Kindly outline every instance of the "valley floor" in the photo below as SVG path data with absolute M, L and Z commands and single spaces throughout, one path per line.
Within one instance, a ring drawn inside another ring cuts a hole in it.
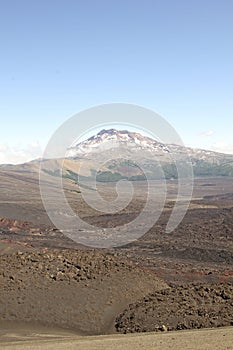
M 178 350 L 182 349 L 187 350 L 233 350 L 233 327 L 229 328 L 209 329 L 201 330 L 159 333 L 150 333 L 121 335 L 99 336 L 83 337 L 63 333 L 59 334 L 57 332 L 53 334 L 40 332 L 29 335 L 24 335 L 17 333 L 6 334 L 0 337 L 0 343 L 1 349 L 11 350 L 37 350 L 44 349 L 48 350 L 52 349 L 61 350 L 65 349 L 70 350 L 119 350 L 123 349 L 132 350 L 167 350 L 169 349 Z

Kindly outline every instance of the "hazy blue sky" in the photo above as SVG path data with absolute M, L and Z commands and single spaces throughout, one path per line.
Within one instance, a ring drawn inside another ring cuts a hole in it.
M 1 121 L 0 162 L 23 161 L 38 155 L 41 147 L 45 146 L 50 136 L 66 119 L 79 111 L 97 104 L 112 102 L 127 102 L 141 105 L 153 109 L 163 116 L 174 126 L 186 145 L 233 152 L 232 125 L 233 121 L 233 0 L 96 0 L 0 0 L 0 43 L 1 47 L 0 66 L 0 115 Z

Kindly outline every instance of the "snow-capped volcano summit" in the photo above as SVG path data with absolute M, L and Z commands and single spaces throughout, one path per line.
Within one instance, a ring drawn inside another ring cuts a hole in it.
M 107 130 L 103 129 L 102 131 L 86 140 L 77 144 L 73 146 L 68 149 L 68 157 L 77 157 L 89 154 L 90 153 L 103 151 L 118 147 L 123 148 L 127 148 L 131 150 L 139 150 L 143 151 L 169 153 L 169 150 L 167 146 L 149 137 L 141 135 L 140 133 L 132 132 L 125 130 L 121 130 L 111 129 Z
M 206 150 L 188 148 L 182 145 L 170 144 L 165 144 L 154 139 L 135 132 L 112 129 L 104 130 L 84 141 L 75 144 L 67 150 L 66 158 L 79 164 L 79 174 L 84 175 L 84 173 L 91 177 L 95 171 L 100 177 L 100 181 L 111 181 L 122 178 L 139 179 L 144 179 L 144 175 L 139 166 L 143 165 L 144 171 L 150 179 L 157 179 L 161 174 L 159 167 L 162 167 L 166 178 L 177 178 L 177 173 L 176 169 L 178 162 L 181 169 L 185 169 L 188 165 L 193 167 L 194 175 L 201 176 L 217 176 L 221 175 L 228 176 L 232 176 L 233 172 L 233 156 L 222 154 Z
M 66 155 L 67 158 L 83 158 L 88 157 L 91 155 L 96 157 L 103 152 L 111 153 L 111 150 L 116 151 L 120 154 L 128 155 L 128 156 L 137 154 L 141 158 L 156 157 L 165 162 L 170 162 L 174 154 L 178 157 L 189 157 L 194 165 L 198 162 L 204 161 L 213 164 L 220 164 L 226 162 L 232 162 L 232 155 L 228 156 L 215 152 L 206 150 L 189 148 L 184 146 L 172 144 L 165 144 L 147 136 L 142 135 L 142 134 L 125 130 L 109 129 L 107 130 L 103 129 L 97 134 L 82 142 L 76 144 L 69 148 Z

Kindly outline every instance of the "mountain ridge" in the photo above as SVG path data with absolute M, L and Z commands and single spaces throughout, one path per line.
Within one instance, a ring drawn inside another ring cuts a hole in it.
M 186 167 L 188 163 L 193 169 L 194 176 L 198 177 L 207 176 L 224 176 L 233 177 L 233 155 L 226 154 L 200 149 L 195 149 L 182 145 L 166 144 L 147 136 L 126 130 L 109 129 L 107 130 L 103 129 L 97 134 L 90 137 L 84 141 L 74 143 L 71 147 L 67 149 L 66 158 L 50 159 L 43 158 L 19 165 L 1 165 L 2 171 L 25 173 L 36 173 L 40 171 L 45 172 L 49 175 L 54 176 L 60 176 L 61 172 L 63 177 L 69 178 L 73 181 L 77 181 L 81 177 L 91 180 L 96 179 L 99 181 L 116 181 L 122 179 L 135 180 L 156 179 L 160 178 L 173 179 L 178 178 L 177 166 Z
M 86 153 L 90 153 L 94 151 L 96 147 L 100 146 L 101 143 L 110 142 L 116 142 L 130 146 L 131 142 L 143 149 L 155 149 L 155 151 L 161 150 L 167 153 L 174 151 L 182 151 L 186 150 L 190 156 L 196 154 L 210 156 L 208 155 L 223 156 L 228 157 L 233 159 L 233 155 L 223 153 L 210 150 L 206 150 L 201 148 L 186 147 L 185 145 L 180 145 L 172 143 L 166 143 L 166 144 L 151 137 L 142 135 L 141 133 L 125 130 L 120 130 L 111 128 L 113 129 L 103 129 L 96 134 L 81 142 L 76 143 L 75 145 L 68 148 L 68 157 L 74 157 L 77 155 L 82 155 Z
M 195 176 L 233 176 L 233 155 L 229 155 L 207 150 L 195 149 L 183 145 L 171 144 L 166 144 L 147 136 L 143 136 L 142 134 L 126 130 L 108 129 L 103 129 L 97 134 L 90 137 L 86 140 L 75 144 L 67 150 L 67 159 L 79 160 L 98 161 L 103 163 L 105 158 L 105 167 L 96 171 L 92 171 L 92 175 L 97 176 L 100 181 L 104 181 L 108 179 L 113 181 L 125 178 L 132 180 L 141 180 L 146 178 L 155 179 L 165 176 L 165 178 L 177 178 L 178 176 L 176 167 L 178 163 L 182 168 L 187 167 L 188 162 L 193 168 Z M 143 165 L 144 171 L 139 170 L 141 164 Z

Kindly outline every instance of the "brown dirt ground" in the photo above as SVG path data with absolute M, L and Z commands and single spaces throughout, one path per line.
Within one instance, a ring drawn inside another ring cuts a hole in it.
M 159 279 L 152 273 L 147 273 L 133 264 L 108 254 L 103 254 L 92 251 L 58 250 L 22 253 L 0 256 L 0 321 L 12 321 L 35 322 L 46 325 L 74 329 L 79 333 L 92 334 L 103 334 L 115 332 L 114 325 L 116 315 L 123 311 L 130 302 L 135 301 L 152 291 L 166 288 L 167 284 Z
M 71 329 L 83 334 L 96 334 L 111 333 L 117 330 L 121 332 L 160 330 L 163 325 L 170 329 L 178 329 L 198 327 L 212 327 L 232 324 L 233 246 L 233 234 L 232 179 L 197 179 L 195 183 L 194 196 L 190 208 L 181 224 L 172 234 L 165 234 L 165 226 L 174 203 L 173 199 L 176 192 L 176 183 L 169 183 L 170 196 L 160 219 L 146 235 L 136 242 L 120 248 L 99 251 L 85 249 L 64 236 L 53 227 L 44 210 L 40 199 L 37 174 L 22 173 L 2 171 L 0 175 L 0 215 L 3 219 L 0 223 L 0 259 L 0 321 L 24 321 Z M 114 215 L 98 215 L 84 206 L 73 185 L 65 181 L 67 198 L 74 208 L 79 211 L 82 218 L 100 227 L 109 227 L 129 222 L 140 210 L 144 200 L 134 200 L 125 211 Z M 52 186 L 52 179 L 48 178 L 48 186 Z M 116 345 L 115 338 L 111 338 L 110 343 Z M 145 192 L 142 184 L 141 193 Z M 4 217 L 11 218 L 8 222 Z M 160 336 L 174 333 L 169 332 Z
M 120 350 L 124 349 L 131 350 L 178 350 L 182 349 L 189 350 L 232 350 L 233 332 L 233 327 L 229 328 L 211 329 L 188 331 L 170 332 L 159 334 L 150 333 L 138 334 L 101 336 L 83 337 L 76 336 L 69 334 L 65 334 L 64 331 L 57 331 L 51 330 L 43 331 L 40 329 L 36 329 L 28 334 L 22 333 L 5 334 L 5 337 L 0 338 L 1 349 L 12 350 L 39 350 L 43 349 L 50 350 L 62 350 L 66 349 L 71 350 Z M 8 342 L 3 340 L 8 338 Z

